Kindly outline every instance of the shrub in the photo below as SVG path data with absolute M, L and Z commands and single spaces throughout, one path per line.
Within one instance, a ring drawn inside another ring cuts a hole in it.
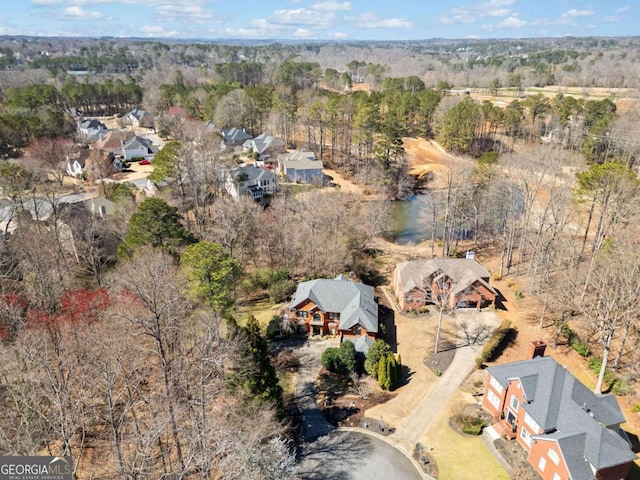
M 386 355 L 391 352 L 391 347 L 387 343 L 380 339 L 376 339 L 370 348 L 366 356 L 364 364 L 365 371 L 374 378 L 378 378 L 378 366 L 381 356 Z
M 591 352 L 590 348 L 587 344 L 583 342 L 578 340 L 571 343 L 571 347 L 580 355 L 585 358 L 590 356 Z
M 294 293 L 296 289 L 296 285 L 294 281 L 289 279 L 282 279 L 284 280 L 279 280 L 271 284 L 269 288 L 269 295 L 271 299 L 274 303 L 280 303 L 285 301 L 288 297 Z
M 500 281 L 502 278 L 499 272 L 495 272 L 491 275 L 491 279 L 494 281 Z
M 503 342 L 510 330 L 510 321 L 504 320 L 499 327 L 495 330 L 483 349 L 480 357 L 476 361 L 476 365 L 479 367 L 485 362 L 493 359 L 494 353 Z
M 611 392 L 615 395 L 622 396 L 630 396 L 635 394 L 635 389 L 632 383 L 624 379 L 616 378 L 611 388 Z
M 632 413 L 639 413 L 640 411 L 640 403 L 634 403 L 636 404 L 632 405 L 631 410 Z
M 324 368 L 329 371 L 334 373 L 338 373 L 339 365 L 340 362 L 338 349 L 333 347 L 328 347 L 322 354 L 321 359 L 321 363 Z
M 484 426 L 484 422 L 480 419 L 476 417 L 470 417 L 461 427 L 462 432 L 466 434 L 473 435 L 480 435 Z
M 524 298 L 524 295 L 521 290 L 516 290 L 515 293 L 515 299 L 519 299 L 517 300 Z
M 346 373 L 348 374 L 356 371 L 357 367 L 357 353 L 354 344 L 350 341 L 347 340 L 342 342 L 338 350 L 338 357 L 340 364 L 339 368 L 341 373 Z

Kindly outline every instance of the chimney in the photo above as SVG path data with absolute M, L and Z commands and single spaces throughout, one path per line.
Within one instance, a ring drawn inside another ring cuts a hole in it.
M 545 351 L 546 347 L 546 343 L 539 339 L 540 340 L 535 340 L 530 343 L 529 350 L 529 354 L 527 358 L 532 359 L 539 356 L 543 358 Z

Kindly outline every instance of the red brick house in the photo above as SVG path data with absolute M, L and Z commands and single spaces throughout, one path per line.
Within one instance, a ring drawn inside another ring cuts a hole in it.
M 289 316 L 299 327 L 311 335 L 340 335 L 341 341 L 348 340 L 353 342 L 358 352 L 366 353 L 376 337 L 378 330 L 378 306 L 375 300 L 373 287 L 359 283 L 349 281 L 342 274 L 334 279 L 317 279 L 299 283 L 289 307 Z
M 480 264 L 473 259 L 435 258 L 437 259 L 408 261 L 397 264 L 394 272 L 393 287 L 401 309 L 405 311 L 417 310 L 429 304 L 439 304 L 444 300 L 450 308 L 478 308 L 495 304 L 496 291 L 489 283 L 489 272 Z
M 493 415 L 495 423 L 493 427 L 496 431 L 517 442 L 526 452 L 529 462 L 544 480 L 618 480 L 625 479 L 636 456 L 632 451 L 626 433 L 619 427 L 625 420 L 614 395 L 597 395 L 588 389 L 551 357 L 536 356 L 528 360 L 491 367 L 487 371 L 482 407 Z M 541 342 L 532 342 L 532 356 L 543 354 L 545 345 Z

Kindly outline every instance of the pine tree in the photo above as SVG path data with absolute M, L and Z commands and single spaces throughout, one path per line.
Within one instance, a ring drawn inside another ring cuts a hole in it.
M 386 355 L 381 355 L 378 366 L 378 383 L 381 388 L 386 389 L 387 366 L 387 362 Z
M 392 390 L 396 388 L 397 384 L 397 365 L 398 365 L 394 354 L 389 354 L 387 358 L 387 370 L 385 382 L 385 390 Z

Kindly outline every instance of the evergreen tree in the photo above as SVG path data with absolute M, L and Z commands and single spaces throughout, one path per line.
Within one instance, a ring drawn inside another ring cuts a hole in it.
M 366 355 L 366 358 L 364 364 L 365 371 L 370 375 L 376 379 L 378 375 L 378 367 L 380 358 L 386 354 L 391 352 L 390 346 L 381 339 L 376 339 Z
M 339 348 L 339 353 L 340 369 L 341 373 L 351 373 L 355 371 L 357 366 L 357 355 L 354 344 L 350 341 L 346 340 L 348 341 L 343 341 Z
M 387 359 L 386 355 L 382 355 L 379 360 L 378 367 L 378 383 L 381 388 L 387 389 Z

